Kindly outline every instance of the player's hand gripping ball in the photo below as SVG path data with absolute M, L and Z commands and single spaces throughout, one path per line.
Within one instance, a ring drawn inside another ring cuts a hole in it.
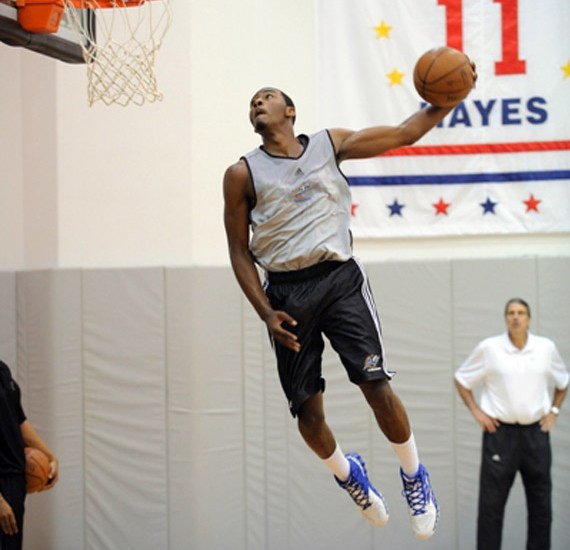
M 26 467 L 26 477 L 27 493 L 33 493 L 41 491 L 46 487 L 49 481 L 50 466 L 48 457 L 39 449 L 31 447 L 25 447 Z
M 416 62 L 413 75 L 415 88 L 421 97 L 432 105 L 440 107 L 449 107 L 457 104 L 466 97 L 474 86 L 476 77 L 473 63 L 464 53 L 449 47 L 440 47 L 425 52 Z

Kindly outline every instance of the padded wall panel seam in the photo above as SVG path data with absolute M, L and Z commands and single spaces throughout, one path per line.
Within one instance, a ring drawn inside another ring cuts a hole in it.
M 83 470 L 81 466 L 82 416 L 80 324 L 80 273 L 76 270 L 27 272 L 18 274 L 18 360 L 23 367 L 20 373 L 26 413 L 30 421 L 60 459 L 60 480 L 54 489 L 45 493 L 29 495 L 26 501 L 25 544 L 31 548 L 59 549 L 66 546 L 80 548 L 83 540 L 83 519 L 84 515 L 82 485 Z
M 454 298 L 453 303 L 456 333 L 454 340 L 455 348 L 454 371 L 467 356 L 479 341 L 484 338 L 505 332 L 503 312 L 506 301 L 515 296 L 523 297 L 531 304 L 537 304 L 536 259 L 524 258 L 473 260 L 457 260 L 453 262 L 453 283 Z M 458 524 L 463 526 L 459 531 L 460 550 L 471 550 L 475 547 L 479 473 L 482 435 L 481 429 L 460 399 L 456 395 L 458 445 L 456 449 L 459 464 L 458 477 Z M 521 527 L 526 519 L 526 512 L 520 479 L 518 475 L 507 503 L 504 526 L 503 550 L 516 550 L 523 547 L 526 533 Z
M 425 544 L 426 548 L 452 548 L 455 542 L 455 510 L 448 504 L 455 491 L 455 481 L 449 474 L 453 459 L 452 421 L 445 406 L 454 398 L 450 382 L 451 355 L 448 348 L 451 336 L 449 321 L 451 309 L 450 292 L 450 263 L 446 261 L 375 263 L 367 268 L 380 316 L 388 368 L 397 372 L 391 384 L 406 408 L 418 449 L 419 457 L 430 472 L 432 482 L 442 509 L 441 519 L 436 536 Z M 399 474 L 399 462 L 388 441 L 379 432 L 375 439 L 375 447 L 384 464 L 378 484 L 393 511 L 388 527 L 375 534 L 375 538 L 387 545 L 405 549 L 414 548 L 417 543 L 411 533 L 405 501 L 401 495 L 402 486 Z
M 171 524 L 173 546 L 183 549 L 188 540 L 194 547 L 221 550 L 228 548 L 245 548 L 244 498 L 245 486 L 243 458 L 244 437 L 243 428 L 243 383 L 240 362 L 242 341 L 241 295 L 236 288 L 232 289 L 233 277 L 228 270 L 220 268 L 167 269 L 167 310 L 168 354 L 170 457 L 170 500 L 173 514 Z
M 566 365 L 570 368 L 570 258 L 537 258 L 537 269 L 539 284 L 537 291 L 539 307 L 534 315 L 539 322 L 541 333 L 554 341 Z M 570 508 L 570 400 L 567 396 L 551 435 L 551 441 L 553 452 L 553 512 L 552 549 L 567 548 L 570 540 L 570 523 L 567 518 L 567 512 Z
M 86 475 L 86 518 L 87 548 L 114 550 L 119 547 L 123 550 L 167 547 L 166 441 L 164 411 L 164 296 L 162 269 L 96 270 L 83 273 L 84 327 Z

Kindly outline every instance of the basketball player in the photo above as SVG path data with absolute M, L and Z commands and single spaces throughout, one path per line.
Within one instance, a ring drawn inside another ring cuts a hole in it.
M 25 463 L 24 446 L 30 446 L 42 450 L 48 457 L 50 461 L 50 481 L 46 487 L 48 489 L 54 486 L 58 478 L 58 462 L 56 457 L 37 433 L 34 427 L 26 418 L 21 404 L 19 387 L 11 375 L 9 368 L 4 362 L 0 361 L 0 550 L 21 550 L 24 514 L 24 505 L 26 494 Z
M 414 143 L 445 117 L 453 108 L 428 107 L 419 111 L 397 126 L 380 126 L 357 131 L 342 129 L 323 130 L 309 136 L 294 134 L 296 110 L 292 100 L 280 90 L 269 87 L 255 93 L 249 105 L 249 119 L 262 140 L 261 147 L 250 152 L 226 170 L 224 180 L 225 224 L 232 267 L 243 292 L 268 328 L 275 350 L 280 380 L 292 414 L 298 418 L 298 428 L 306 443 L 331 471 L 340 487 L 347 491 L 368 521 L 375 526 L 384 526 L 388 520 L 388 507 L 382 496 L 368 480 L 364 460 L 356 453 L 344 454 L 326 422 L 323 404 L 324 381 L 321 375 L 322 334 L 326 335 L 339 355 L 351 381 L 359 386 L 381 429 L 392 445 L 401 463 L 401 475 L 413 530 L 417 538 L 429 538 L 435 532 L 439 513 L 427 471 L 420 462 L 405 408 L 389 383 L 393 375 L 386 367 L 378 317 L 362 265 L 352 254 L 350 229 L 351 205 L 350 189 L 338 165 L 345 160 L 373 157 L 395 148 Z M 261 283 L 255 264 L 266 270 L 265 285 Z

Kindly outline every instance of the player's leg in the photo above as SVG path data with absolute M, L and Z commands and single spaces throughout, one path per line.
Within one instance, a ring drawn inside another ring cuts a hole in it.
M 350 463 L 338 444 L 330 428 L 326 422 L 323 404 L 323 393 L 320 392 L 310 397 L 303 403 L 298 412 L 298 429 L 305 442 L 318 457 L 322 460 L 325 465 L 334 475 L 339 480 L 343 482 L 349 479 L 350 473 Z
M 299 431 L 307 445 L 317 454 L 327 468 L 333 473 L 338 485 L 347 491 L 365 518 L 374 526 L 381 527 L 387 523 L 389 516 L 387 506 L 382 496 L 369 482 L 364 461 L 357 453 L 343 453 L 325 419 L 322 392 L 319 392 L 305 400 L 298 410 L 298 425 Z
M 413 530 L 417 538 L 429 538 L 435 531 L 439 516 L 439 510 L 426 469 L 420 464 L 413 436 L 405 409 L 399 398 L 393 391 L 389 382 L 393 374 L 385 368 L 383 346 L 379 320 L 371 290 L 362 266 L 355 259 L 334 274 L 339 295 L 323 315 L 323 330 L 340 356 L 351 381 L 359 386 L 372 409 L 381 430 L 391 443 L 401 462 L 401 476 Z
M 391 443 L 403 444 L 411 438 L 411 430 L 408 418 L 407 413 L 400 399 L 392 389 L 388 379 L 385 379 L 373 380 L 361 383 L 359 386 L 372 410 L 375 416 L 378 425 L 384 434 Z
M 298 428 L 301 435 L 308 446 L 323 460 L 329 458 L 333 453 L 336 446 L 336 442 L 333 433 L 325 421 L 325 417 L 323 403 L 323 393 L 319 392 L 308 398 L 301 406 L 298 412 Z
M 289 402 L 291 414 L 298 417 L 298 425 L 301 435 L 307 444 L 333 473 L 338 484 L 347 491 L 368 521 L 376 526 L 383 526 L 388 520 L 388 512 L 382 496 L 368 481 L 365 465 L 360 456 L 355 453 L 344 455 L 325 420 L 323 402 L 324 382 L 321 371 L 321 361 L 324 344 L 321 332 L 322 328 L 320 322 L 322 313 L 335 298 L 330 291 L 330 286 L 336 278 L 334 271 L 341 269 L 336 263 L 333 269 L 320 272 L 316 276 L 301 280 L 288 281 L 289 276 L 297 279 L 297 274 L 280 276 L 265 288 L 273 308 L 287 310 L 299 323 L 291 328 L 297 335 L 301 348 L 297 353 L 276 343 L 275 347 L 281 384 Z
M 528 516 L 527 537 L 527 550 L 548 550 L 551 545 L 552 499 L 552 492 L 551 469 L 552 458 L 549 433 L 541 431 L 540 426 L 537 424 L 532 426 L 521 428 L 521 437 L 523 444 L 520 470 L 526 496 Z
M 374 414 L 379 427 L 387 438 L 398 457 L 401 465 L 400 472 L 404 489 L 403 493 L 408 505 L 408 512 L 414 534 L 417 538 L 426 539 L 432 536 L 436 529 L 439 518 L 439 509 L 435 495 L 432 489 L 429 475 L 425 467 L 420 463 L 417 449 L 406 411 L 399 397 L 394 393 L 388 380 L 383 379 L 366 382 L 359 385 Z

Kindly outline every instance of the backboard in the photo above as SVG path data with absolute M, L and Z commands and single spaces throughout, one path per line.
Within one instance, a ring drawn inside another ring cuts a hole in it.
M 72 31 L 64 13 L 57 32 L 48 34 L 31 33 L 21 27 L 18 21 L 18 9 L 16 5 L 16 0 L 0 0 L 0 42 L 13 46 L 21 47 L 70 63 L 84 63 L 83 51 L 79 42 L 80 38 Z M 82 10 L 81 16 L 85 21 L 84 27 L 89 29 L 94 41 L 95 35 L 95 17 L 91 9 Z

